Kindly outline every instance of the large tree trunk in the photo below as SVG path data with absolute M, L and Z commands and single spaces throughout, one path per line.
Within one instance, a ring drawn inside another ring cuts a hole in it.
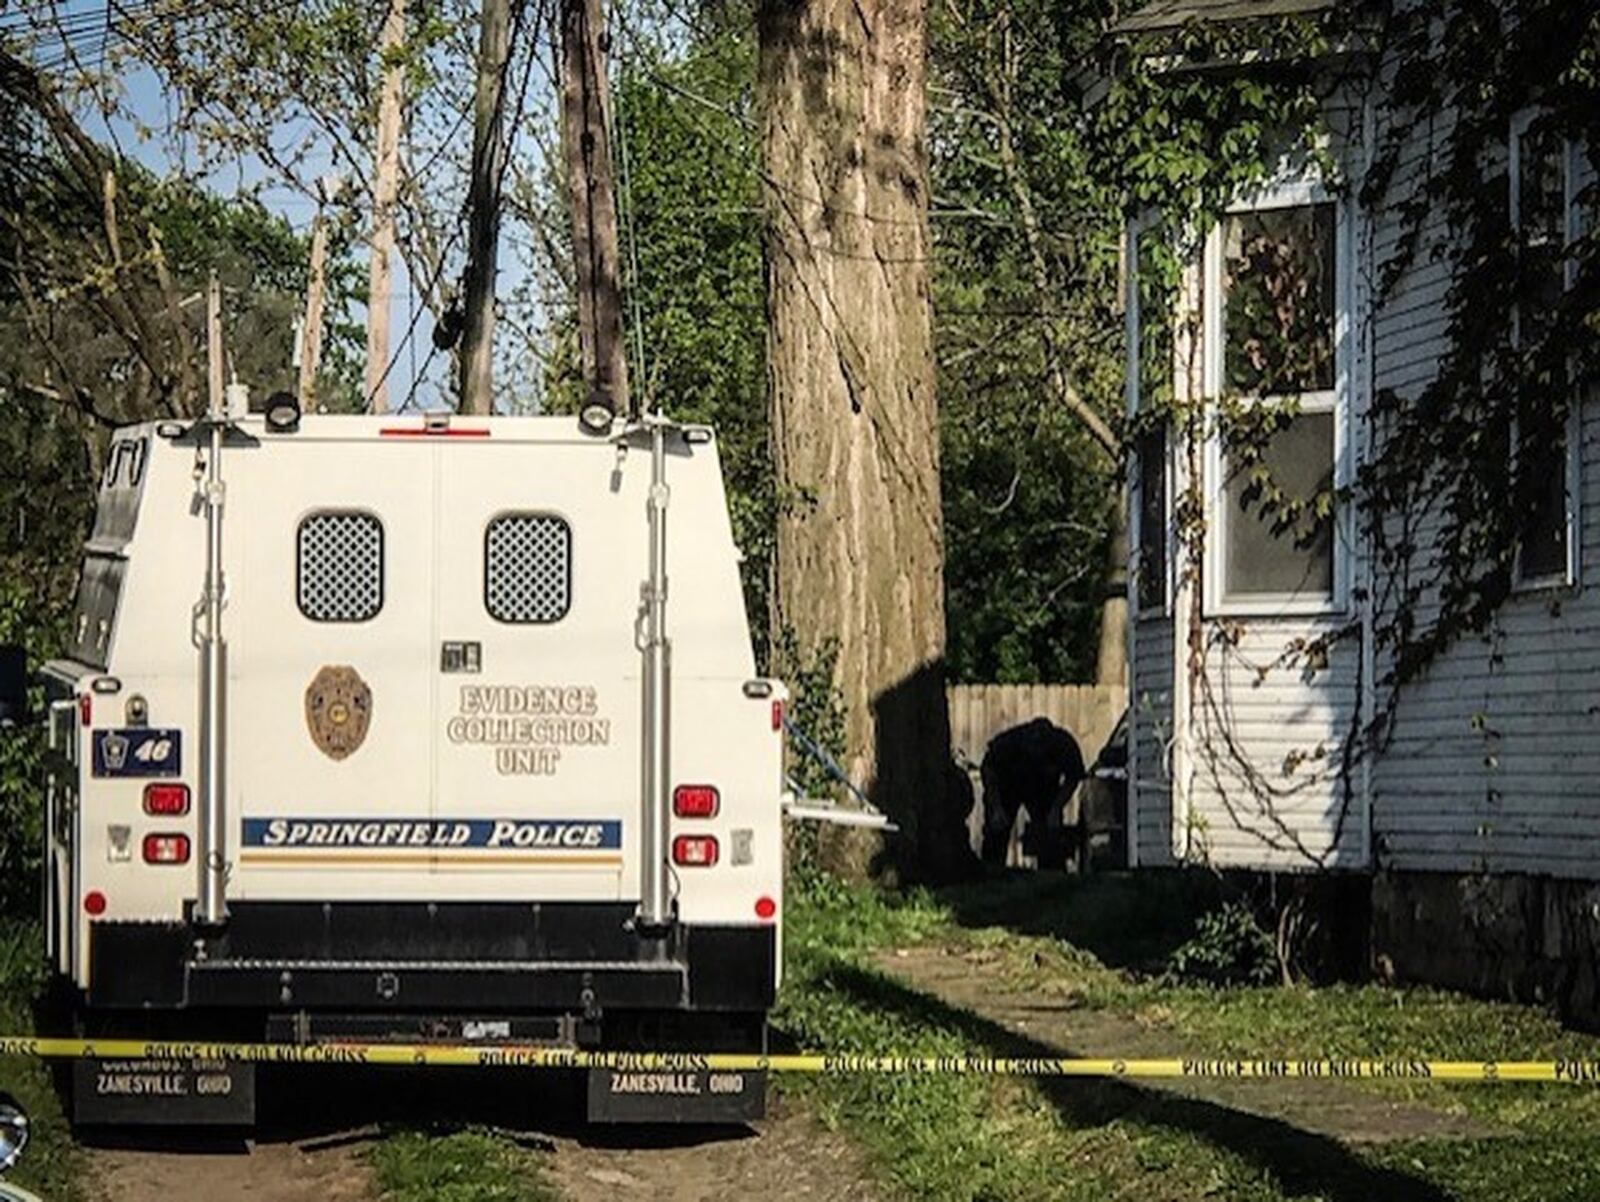
M 925 13 L 922 0 L 762 0 L 759 88 L 767 195 L 768 339 L 773 451 L 780 497 L 773 597 L 774 634 L 791 628 L 803 657 L 836 651 L 835 678 L 847 709 L 847 769 L 902 829 L 887 864 L 859 834 L 825 833 L 825 857 L 833 867 L 857 875 L 885 867 L 928 878 L 954 875 L 968 860 L 958 791 L 952 787 L 944 671 L 943 544 L 930 314 L 927 156 L 924 119 Z
M 562 0 L 561 50 L 562 145 L 572 226 L 580 357 L 585 394 L 581 410 L 595 423 L 606 411 L 630 415 L 629 382 L 624 339 L 621 288 L 621 253 L 608 133 L 610 107 L 605 55 L 602 45 L 604 21 L 600 0 Z
M 469 219 L 468 260 L 464 283 L 464 310 L 460 362 L 460 412 L 482 416 L 493 412 L 493 358 L 497 257 L 501 210 L 501 186 L 506 146 L 503 134 L 505 74 L 510 42 L 510 0 L 483 0 L 475 98 L 475 125 L 468 200 Z

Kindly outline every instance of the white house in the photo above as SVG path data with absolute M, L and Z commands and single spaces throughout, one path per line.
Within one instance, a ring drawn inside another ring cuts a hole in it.
M 1377 26 L 1360 54 L 1346 54 L 1328 71 L 1322 163 L 1286 161 L 1274 179 L 1242 196 L 1184 247 L 1178 295 L 1154 297 L 1140 262 L 1152 253 L 1147 231 L 1129 230 L 1128 405 L 1134 417 L 1168 393 L 1192 407 L 1194 421 L 1141 437 L 1130 474 L 1130 863 L 1138 868 L 1192 864 L 1251 871 L 1372 873 L 1373 950 L 1422 975 L 1482 986 L 1501 979 L 1571 993 L 1574 952 L 1600 925 L 1600 724 L 1600 401 L 1591 381 L 1574 383 L 1569 417 L 1535 473 L 1543 487 L 1519 520 L 1515 567 L 1484 628 L 1455 639 L 1396 687 L 1392 632 L 1414 565 L 1436 562 L 1447 521 L 1425 504 L 1374 514 L 1361 469 L 1382 454 L 1393 423 L 1374 416 L 1380 398 L 1413 406 L 1450 356 L 1452 287 L 1462 271 L 1459 239 L 1438 202 L 1417 222 L 1423 187 L 1450 149 L 1450 120 L 1423 120 L 1393 98 L 1401 57 Z M 1502 198 L 1525 262 L 1543 263 L 1556 289 L 1575 283 L 1595 175 L 1593 149 L 1544 132 L 1532 108 L 1507 117 L 1501 142 L 1482 155 L 1484 197 Z M 1338 497 L 1328 511 L 1278 531 L 1251 488 L 1255 475 L 1218 436 L 1219 413 L 1291 397 L 1294 414 L 1265 445 L 1261 463 L 1289 497 Z M 1192 21 L 1331 7 L 1301 0 L 1260 5 L 1157 0 L 1122 26 L 1139 34 Z M 1495 966 L 1454 955 L 1464 941 L 1501 948 L 1514 961 Z M 1507 305 L 1499 314 L 1514 338 L 1532 316 Z M 1438 599 L 1424 593 L 1416 606 L 1425 625 Z M 1402 564 L 1382 552 L 1406 541 L 1413 548 Z M 1379 162 L 1393 174 L 1373 187 Z

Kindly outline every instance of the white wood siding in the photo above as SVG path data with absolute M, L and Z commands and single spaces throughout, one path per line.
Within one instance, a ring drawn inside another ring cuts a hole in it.
M 1172 864 L 1172 791 L 1166 752 L 1173 735 L 1173 623 L 1170 615 L 1141 618 L 1132 624 L 1133 662 L 1133 686 L 1129 709 L 1133 757 L 1130 767 L 1130 803 L 1133 808 L 1138 866 L 1145 867 Z
M 1390 740 L 1372 764 L 1375 853 L 1378 866 L 1454 872 L 1520 872 L 1589 879 L 1600 877 L 1600 406 L 1591 395 L 1580 414 L 1580 575 L 1578 588 L 1515 595 L 1503 606 L 1490 633 L 1458 642 L 1400 695 Z M 1453 271 L 1442 213 L 1428 220 L 1413 264 L 1376 312 L 1374 386 L 1413 401 L 1433 378 L 1448 349 L 1445 303 Z M 1403 223 L 1398 206 L 1416 186 L 1428 161 L 1444 154 L 1448 122 L 1413 126 L 1389 202 L 1375 217 L 1375 258 L 1379 271 L 1401 251 Z M 1425 516 L 1419 526 L 1423 543 L 1438 531 L 1438 519 Z
M 1241 622 L 1208 621 L 1204 677 L 1193 688 L 1192 784 L 1186 812 L 1190 860 L 1219 866 L 1282 870 L 1362 867 L 1364 855 L 1364 803 L 1358 775 L 1344 773 L 1344 748 L 1352 737 L 1360 703 L 1360 641 L 1356 633 L 1333 644 L 1325 667 L 1314 670 L 1303 661 L 1285 660 L 1285 649 L 1301 640 L 1309 643 L 1344 625 L 1345 619 L 1253 619 Z

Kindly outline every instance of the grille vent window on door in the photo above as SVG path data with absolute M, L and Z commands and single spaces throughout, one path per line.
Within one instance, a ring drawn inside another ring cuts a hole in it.
M 485 543 L 485 604 L 490 615 L 500 622 L 520 624 L 546 624 L 561 620 L 570 608 L 571 572 L 571 530 L 565 519 L 551 514 L 515 513 L 498 516 L 488 524 Z
M 300 611 L 311 620 L 321 622 L 364 622 L 376 616 L 383 605 L 383 527 L 378 518 L 368 513 L 344 511 L 322 511 L 307 516 L 299 526 L 297 544 L 297 598 Z

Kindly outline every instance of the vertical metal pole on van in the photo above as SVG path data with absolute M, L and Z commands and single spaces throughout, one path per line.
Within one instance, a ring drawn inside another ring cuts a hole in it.
M 666 524 L 670 490 L 666 480 L 666 439 L 669 425 L 658 416 L 649 420 L 651 443 L 651 482 L 647 505 L 649 530 L 648 575 L 643 592 L 644 627 L 643 654 L 643 747 L 641 825 L 641 898 L 638 924 L 645 930 L 666 928 L 671 921 L 667 868 L 667 836 L 670 784 L 669 765 L 670 643 L 666 634 L 667 575 L 666 562 Z
M 195 916 L 198 926 L 220 927 L 226 920 L 226 746 L 227 650 L 221 631 L 224 590 L 222 533 L 225 492 L 221 461 L 228 417 L 222 379 L 220 291 L 213 275 L 209 308 L 211 383 L 207 421 L 208 451 L 203 496 L 206 519 L 206 556 L 204 589 L 200 602 L 200 768 L 198 798 L 199 836 L 199 889 Z

